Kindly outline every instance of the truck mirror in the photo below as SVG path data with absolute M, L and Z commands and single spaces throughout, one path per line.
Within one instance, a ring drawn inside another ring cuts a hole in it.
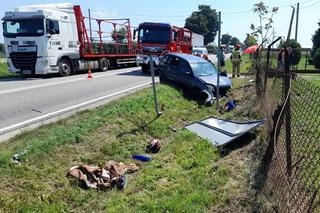
M 47 38 L 51 38 L 52 36 L 52 34 L 51 33 L 47 33 Z

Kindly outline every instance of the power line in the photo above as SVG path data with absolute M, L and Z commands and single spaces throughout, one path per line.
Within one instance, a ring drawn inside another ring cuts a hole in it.
M 313 6 L 319 3 L 320 3 L 320 1 L 318 1 L 310 5 L 302 7 L 300 8 L 303 9 L 308 8 Z
M 174 18 L 185 19 L 189 17 L 191 15 L 173 15 L 167 16 L 163 15 L 147 14 L 135 14 L 125 13 L 127 14 L 121 13 L 117 13 L 120 15 L 125 15 L 131 17 L 137 17 L 162 18 L 166 18 L 170 19 Z M 243 11 L 237 11 L 223 12 L 223 14 L 228 16 L 229 15 L 246 14 L 253 13 L 253 10 L 245 10 Z M 311 7 L 319 3 L 320 3 L 320 1 L 317 1 L 310 5 L 305 6 L 300 8 L 300 9 L 304 10 L 303 9 Z M 287 4 L 289 5 L 283 5 L 277 7 L 279 8 L 288 8 L 295 4 Z M 313 1 L 315 0 L 313 0 L 309 0 L 299 3 L 302 4 L 308 3 Z M 250 18 L 246 16 L 244 17 L 237 17 L 237 19 L 239 18 L 243 19 L 246 18 Z M 283 14 L 281 13 L 276 13 L 279 14 Z M 224 19 L 227 20 L 229 19 Z

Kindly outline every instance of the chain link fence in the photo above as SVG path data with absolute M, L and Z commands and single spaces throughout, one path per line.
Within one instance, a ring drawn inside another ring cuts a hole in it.
M 257 65 L 257 80 L 256 84 L 258 96 L 262 97 L 262 102 L 267 113 L 273 115 L 270 119 L 273 123 L 272 127 L 269 131 L 269 142 L 265 160 L 267 161 L 265 166 L 267 177 L 261 192 L 271 201 L 275 204 L 275 211 L 282 212 L 320 212 L 320 87 L 298 76 L 293 72 L 290 71 L 290 52 L 285 49 L 283 69 L 274 59 L 274 55 L 267 65 L 265 60 L 261 59 Z M 264 59 L 269 53 L 262 51 L 259 55 Z

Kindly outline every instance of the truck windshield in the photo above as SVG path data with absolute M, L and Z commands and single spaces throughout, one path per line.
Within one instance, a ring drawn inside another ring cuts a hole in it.
M 44 21 L 45 20 L 37 18 L 39 19 L 31 19 L 11 20 L 7 20 L 3 22 L 3 28 L 4 32 L 3 33 L 4 37 L 8 37 L 25 36 L 40 36 L 44 35 Z
M 152 43 L 165 44 L 169 42 L 170 40 L 170 29 L 155 29 L 151 28 L 153 29 L 140 29 L 139 32 L 139 41 L 142 43 Z

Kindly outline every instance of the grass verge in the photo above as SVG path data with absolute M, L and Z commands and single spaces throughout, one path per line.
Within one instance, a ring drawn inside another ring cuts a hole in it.
M 3 78 L 17 77 L 21 75 L 19 75 L 10 73 L 8 70 L 7 64 L 3 63 L 0 63 L 0 79 Z
M 82 112 L 72 117 L 23 134 L 0 145 L 0 207 L 4 212 L 17 211 L 25 212 L 98 211 L 118 212 L 124 210 L 128 211 L 165 212 L 204 212 L 210 210 L 215 211 L 221 207 L 227 209 L 247 187 L 245 183 L 249 166 L 243 161 L 248 157 L 242 152 L 236 151 L 228 156 L 222 158 L 219 151 L 205 140 L 200 139 L 183 128 L 185 124 L 217 114 L 212 107 L 199 106 L 196 102 L 185 99 L 183 95 L 173 87 L 158 85 L 158 97 L 163 115 L 156 117 L 153 108 L 153 101 L 151 89 L 146 89 L 135 94 L 94 110 Z M 121 161 L 127 163 L 132 162 L 131 154 L 143 153 L 146 142 L 153 138 L 159 138 L 164 146 L 159 153 L 152 155 L 153 159 L 150 163 L 144 164 L 141 170 L 129 176 L 128 187 L 123 191 L 113 190 L 101 192 L 93 190 L 84 190 L 79 188 L 75 182 L 65 177 L 66 172 L 71 165 L 88 164 L 102 165 L 109 160 Z M 250 107 L 245 106 L 232 112 L 219 116 L 226 117 L 253 117 L 258 116 L 247 111 Z M 22 164 L 14 164 L 10 162 L 11 155 L 24 151 L 28 151 L 21 158 Z M 242 94 L 239 98 L 239 103 L 253 97 Z M 174 127 L 179 131 L 173 132 L 170 127 Z M 228 100 L 222 98 L 222 105 Z M 252 103 L 251 108 L 257 104 Z
M 250 58 L 250 55 L 248 54 L 243 54 L 241 55 L 242 61 L 240 67 L 240 73 L 246 73 L 250 70 L 252 62 Z M 225 66 L 226 64 L 225 68 L 227 72 L 228 73 L 232 73 L 232 63 L 230 59 L 229 59 L 225 61 Z

